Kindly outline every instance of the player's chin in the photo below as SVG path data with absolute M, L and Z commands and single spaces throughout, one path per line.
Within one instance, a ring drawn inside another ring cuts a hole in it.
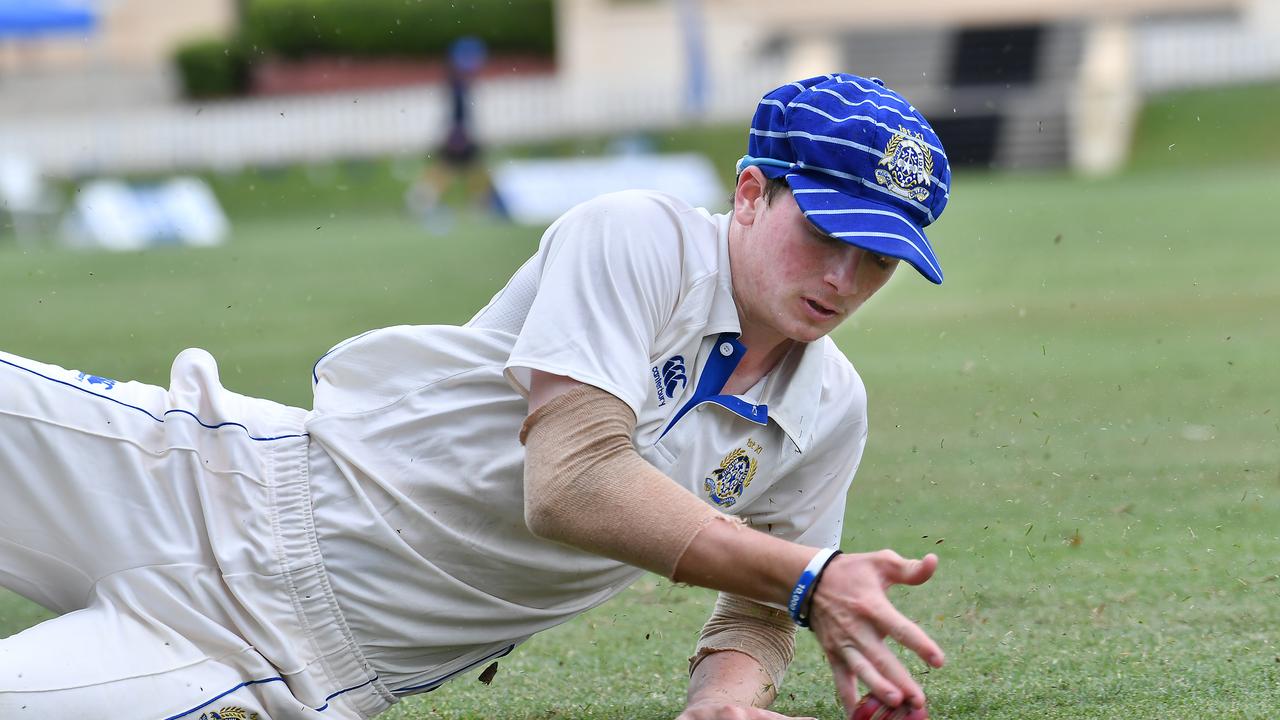
M 786 334 L 791 339 L 798 342 L 805 343 L 816 341 L 829 334 L 838 327 L 844 317 L 840 317 L 827 321 L 816 322 L 812 320 L 795 323 Z

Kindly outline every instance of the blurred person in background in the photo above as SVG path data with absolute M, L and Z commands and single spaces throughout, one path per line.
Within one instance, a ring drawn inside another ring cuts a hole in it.
M 792 659 L 797 626 L 816 632 L 846 708 L 859 702 L 859 680 L 879 701 L 924 718 L 924 690 L 886 642 L 890 637 L 938 668 L 943 651 L 887 598 L 890 585 L 926 583 L 938 558 L 906 559 L 889 550 L 840 553 L 845 504 L 867 437 L 866 391 L 855 369 L 828 335 L 886 284 L 902 262 L 936 284 L 943 276 L 923 229 L 940 215 L 949 200 L 950 169 L 937 135 L 913 106 L 875 79 L 837 73 L 787 84 L 765 95 L 755 112 L 729 213 L 714 214 L 658 192 L 632 191 L 602 196 L 568 211 L 547 230 L 537 252 L 465 326 L 401 326 L 371 331 L 336 345 L 313 367 L 314 405 L 310 411 L 226 391 L 208 352 L 187 349 L 174 362 L 169 389 L 113 380 L 0 353 L 0 583 L 62 615 L 0 642 L 0 717 L 88 717 L 104 711 L 145 719 L 364 718 L 513 652 L 521 642 L 609 600 L 648 571 L 722 593 L 693 650 L 684 719 L 782 717 L 769 710 Z
M 484 165 L 482 148 L 475 136 L 472 126 L 473 98 L 473 81 L 484 65 L 487 57 L 487 47 L 480 38 L 465 36 L 453 41 L 448 51 L 446 67 L 449 96 L 449 115 L 444 141 L 430 153 L 422 177 L 406 192 L 406 203 L 410 212 L 429 228 L 439 230 L 448 229 L 449 203 L 460 197 L 465 205 L 484 211 L 492 209 L 493 197 L 490 179 Z

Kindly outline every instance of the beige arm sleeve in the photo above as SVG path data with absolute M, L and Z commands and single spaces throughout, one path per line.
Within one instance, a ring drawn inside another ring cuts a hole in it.
M 628 404 L 599 388 L 585 385 L 559 395 L 537 409 L 524 422 L 519 438 L 526 446 L 524 482 L 526 523 L 533 534 L 633 565 L 671 578 L 682 555 L 702 526 L 717 519 L 733 521 L 696 497 L 639 456 L 631 440 L 636 420 Z
M 728 593 L 720 593 L 713 612 L 702 629 L 696 652 L 690 659 L 690 674 L 694 671 L 700 662 L 713 653 L 728 650 L 741 652 L 755 659 L 771 678 L 776 692 L 780 687 L 786 671 L 794 656 L 796 626 L 786 612 Z

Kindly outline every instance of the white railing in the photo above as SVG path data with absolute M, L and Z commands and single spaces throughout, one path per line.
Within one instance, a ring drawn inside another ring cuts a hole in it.
M 287 96 L 201 103 L 179 103 L 49 117 L 0 121 L 0 155 L 24 156 L 52 177 L 204 169 L 233 169 L 248 166 L 319 161 L 336 157 L 376 156 L 425 152 L 443 138 L 448 90 L 437 84 L 391 90 L 354 91 L 308 96 Z M 476 135 L 487 143 L 509 143 L 667 127 L 692 120 L 685 109 L 681 88 L 659 78 L 629 78 L 624 82 L 578 90 L 554 76 L 495 78 L 476 84 Z M 759 97 L 781 81 L 775 69 L 762 66 L 750 72 L 739 71 L 715 80 L 701 121 L 738 121 L 745 127 Z
M 1137 27 L 1136 34 L 1137 86 L 1146 93 L 1224 84 L 1235 84 L 1280 78 L 1280 36 L 1262 29 L 1251 27 L 1243 21 L 1225 18 L 1155 22 Z

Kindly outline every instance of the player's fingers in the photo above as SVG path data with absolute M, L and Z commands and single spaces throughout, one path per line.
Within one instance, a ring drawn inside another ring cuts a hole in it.
M 915 707 L 924 707 L 925 697 L 923 690 L 894 652 L 878 637 L 869 636 L 866 632 L 858 632 L 859 652 L 866 662 L 878 676 L 882 684 L 876 685 L 866 678 L 860 675 L 867 684 L 872 693 L 888 705 L 895 706 L 905 702 Z
M 938 563 L 938 557 L 931 553 L 920 559 L 907 559 L 892 550 L 884 550 L 877 554 L 878 564 L 887 582 L 894 584 L 919 585 L 930 579 L 936 570 Z
M 846 715 L 851 715 L 861 698 L 857 683 L 857 677 L 849 671 L 838 669 L 834 663 L 832 667 L 834 681 L 837 695 L 842 705 L 846 710 Z
M 871 694 L 875 695 L 887 704 L 893 706 L 899 705 L 904 699 L 903 693 L 894 682 L 890 681 L 872 661 L 859 648 L 852 645 L 843 645 L 827 653 L 831 663 L 841 697 L 847 708 L 851 708 L 855 706 L 859 698 L 854 678 L 861 680 Z M 842 688 L 840 675 L 841 669 L 851 676 L 846 687 Z
M 890 604 L 886 603 L 885 607 L 879 609 L 873 621 L 879 630 L 919 656 L 923 661 L 936 668 L 942 667 L 945 662 L 945 655 L 942 650 L 928 635 L 925 631 Z

